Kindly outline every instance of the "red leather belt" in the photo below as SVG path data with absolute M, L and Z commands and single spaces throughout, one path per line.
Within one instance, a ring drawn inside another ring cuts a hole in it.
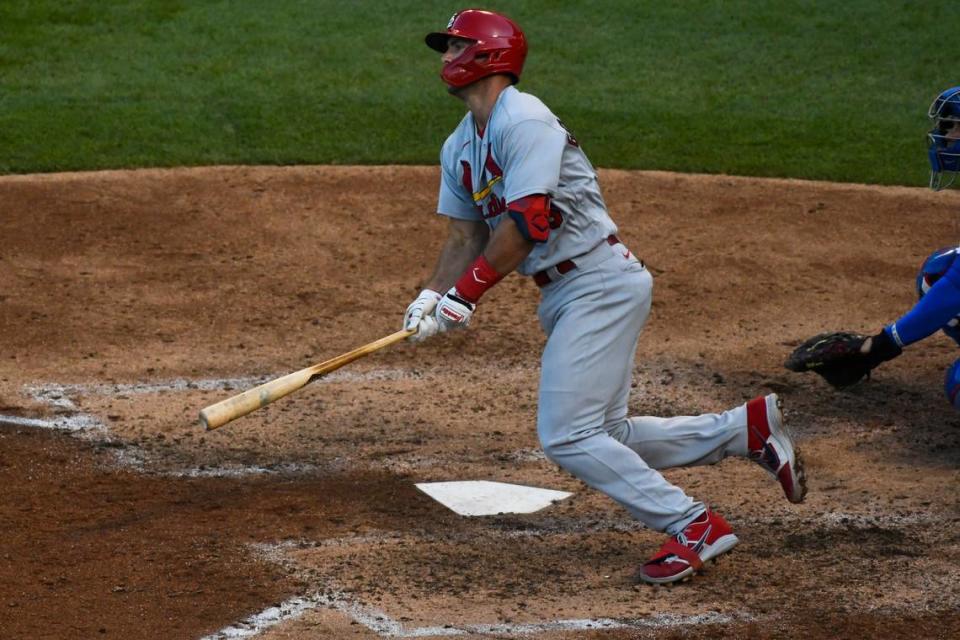
M 553 268 L 561 275 L 568 273 L 577 267 L 576 263 L 572 259 L 567 259 L 556 264 Z M 533 279 L 539 288 L 548 285 L 552 280 L 548 270 L 543 270 L 533 274 Z M 614 245 L 621 243 L 619 239 L 615 234 L 611 234 L 606 239 L 607 244 Z

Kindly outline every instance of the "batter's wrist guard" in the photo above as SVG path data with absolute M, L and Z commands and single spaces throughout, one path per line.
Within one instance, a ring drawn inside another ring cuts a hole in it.
M 484 256 L 480 255 L 467 269 L 455 284 L 455 290 L 464 300 L 475 305 L 483 294 L 503 278 L 492 266 Z

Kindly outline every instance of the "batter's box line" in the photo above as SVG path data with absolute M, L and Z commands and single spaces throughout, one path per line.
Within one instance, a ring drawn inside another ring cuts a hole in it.
M 94 416 L 82 413 L 73 401 L 72 397 L 91 395 L 107 397 L 193 391 L 236 391 L 251 388 L 284 374 L 264 374 L 257 376 L 226 378 L 196 379 L 179 378 L 158 382 L 114 383 L 44 383 L 23 385 L 22 392 L 28 397 L 60 414 L 52 419 L 29 418 L 13 415 L 0 415 L 0 423 L 42 428 L 50 428 L 74 432 L 95 431 L 108 431 L 106 425 Z M 312 383 L 318 385 L 335 383 L 401 380 L 425 380 L 431 377 L 429 372 L 400 368 L 387 369 L 375 369 L 364 372 L 336 371 Z
M 505 636 L 530 635 L 553 631 L 585 631 L 625 629 L 657 629 L 707 625 L 721 625 L 754 620 L 751 616 L 744 614 L 733 615 L 711 612 L 686 616 L 677 614 L 655 614 L 648 617 L 620 619 L 612 618 L 578 619 L 563 619 L 544 622 L 472 624 L 413 627 L 408 628 L 381 610 L 360 604 L 348 598 L 340 590 L 311 595 L 294 597 L 202 638 L 200 640 L 230 640 L 254 637 L 279 624 L 296 620 L 313 609 L 324 608 L 338 611 L 381 637 L 390 638 L 423 638 L 460 636 L 474 634 L 499 635 Z
M 85 396 L 121 397 L 132 395 L 156 394 L 164 392 L 207 391 L 232 391 L 250 388 L 272 379 L 276 375 L 262 375 L 253 377 L 222 378 L 193 380 L 181 378 L 153 383 L 110 383 L 76 384 L 48 383 L 23 385 L 22 392 L 30 399 L 49 408 L 57 416 L 49 419 L 31 418 L 14 415 L 0 415 L 0 424 L 52 429 L 82 433 L 109 432 L 107 425 L 94 415 L 80 411 L 73 398 Z M 364 373 L 348 372 L 335 372 L 315 382 L 314 384 L 412 379 L 419 379 L 423 377 L 420 372 L 403 369 L 376 369 Z
M 94 396 L 118 398 L 168 392 L 211 391 L 233 391 L 251 388 L 277 376 L 269 375 L 227 378 L 197 379 L 180 378 L 152 383 L 39 383 L 23 385 L 22 393 L 54 414 L 51 418 L 32 418 L 15 415 L 0 415 L 0 424 L 66 431 L 92 442 L 109 442 L 111 431 L 108 424 L 92 413 L 81 411 L 74 399 L 86 396 Z M 332 466 L 301 463 L 281 463 L 266 466 L 236 464 L 156 471 L 157 475 L 172 477 L 239 477 L 276 474 L 283 475 L 329 472 Z M 394 368 L 390 369 L 375 369 L 364 372 L 337 371 L 312 384 L 347 383 L 393 380 L 425 380 L 430 375 L 418 370 Z M 125 447 L 112 450 L 116 465 L 149 474 L 150 458 L 143 449 L 130 442 L 124 442 Z M 429 460 L 409 462 L 400 460 L 392 464 L 408 469 L 431 465 Z M 518 460 L 537 459 L 537 452 L 522 450 L 508 454 Z
M 95 395 L 111 397 L 139 394 L 152 394 L 171 391 L 177 392 L 192 391 L 242 391 L 290 372 L 228 378 L 193 379 L 179 378 L 157 382 L 113 383 L 46 383 L 25 385 L 22 390 L 32 399 L 61 409 L 76 409 L 69 396 Z M 406 380 L 428 380 L 436 376 L 433 372 L 414 369 L 398 368 L 380 368 L 361 372 L 337 371 L 324 376 L 310 384 L 318 385 L 331 383 Z M 528 372 L 528 367 L 511 367 L 511 371 L 522 373 Z
M 53 383 L 25 385 L 23 389 L 28 396 L 41 402 L 45 401 L 57 407 L 62 401 L 71 404 L 67 396 L 72 395 L 83 395 L 118 396 L 130 394 L 152 394 L 170 391 L 180 392 L 187 391 L 240 391 L 263 383 L 284 374 L 283 373 L 229 378 L 193 379 L 180 378 L 152 383 L 97 383 L 89 384 L 79 383 L 67 384 Z M 311 384 L 412 379 L 419 379 L 423 377 L 422 373 L 406 369 L 374 369 L 364 372 L 337 371 L 319 379 Z
M 95 383 L 91 384 L 75 383 L 68 384 L 58 383 L 27 384 L 22 387 L 22 392 L 31 399 L 56 411 L 77 414 L 72 416 L 63 416 L 50 420 L 26 418 L 15 416 L 0 415 L 0 422 L 50 428 L 58 428 L 72 431 L 92 427 L 103 428 L 103 424 L 93 416 L 81 413 L 72 398 L 87 396 L 120 397 L 131 395 L 142 395 L 166 392 L 209 391 L 233 391 L 246 389 L 261 384 L 277 376 L 270 375 L 244 377 L 204 379 L 185 379 L 181 378 L 152 383 Z M 401 369 L 379 369 L 364 373 L 336 372 L 317 381 L 313 384 L 383 380 L 416 379 L 421 377 L 419 373 Z
M 48 408 L 54 416 L 46 419 L 0 414 L 0 424 L 65 431 L 92 441 L 109 441 L 109 426 L 92 413 L 82 412 L 75 402 L 75 398 L 87 396 L 121 397 L 169 392 L 206 391 L 230 391 L 253 387 L 275 377 L 269 374 L 253 377 L 221 378 L 192 380 L 182 378 L 152 383 L 49 383 L 29 384 L 22 386 L 22 393 L 35 402 Z M 160 472 L 160 475 L 179 477 L 240 477 L 248 475 L 272 474 L 309 473 L 321 468 L 315 465 L 297 464 L 279 464 L 268 466 L 236 465 L 185 469 Z M 411 379 L 418 379 L 423 376 L 418 372 L 405 369 L 375 369 L 364 373 L 350 372 L 335 372 L 313 384 Z M 144 450 L 131 443 L 125 443 L 125 448 L 113 450 L 116 465 L 146 473 L 149 460 Z
M 536 634 L 551 631 L 578 631 L 612 629 L 642 629 L 678 627 L 706 624 L 727 624 L 733 622 L 754 620 L 753 616 L 740 612 L 736 616 L 714 612 L 688 616 L 677 614 L 657 614 L 648 617 L 623 619 L 613 618 L 573 619 L 520 623 L 452 624 L 408 628 L 380 609 L 364 605 L 349 597 L 335 583 L 321 579 L 322 586 L 313 595 L 293 597 L 278 605 L 274 605 L 205 637 L 200 640 L 221 640 L 254 637 L 279 624 L 294 621 L 313 609 L 323 608 L 336 611 L 382 637 L 413 638 L 444 637 L 478 634 L 511 636 Z M 274 543 L 256 543 L 249 546 L 266 560 L 285 569 L 305 581 L 316 580 L 316 573 L 304 568 L 289 556 L 290 551 L 307 548 L 336 547 L 399 542 L 399 534 L 394 531 L 320 541 L 290 540 Z

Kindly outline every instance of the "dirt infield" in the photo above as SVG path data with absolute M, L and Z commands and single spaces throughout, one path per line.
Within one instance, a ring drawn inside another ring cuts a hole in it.
M 732 554 L 690 583 L 667 589 L 636 585 L 636 569 L 663 539 L 632 521 L 625 511 L 549 463 L 539 451 L 534 425 L 539 354 L 543 339 L 536 321 L 537 287 L 513 274 L 486 296 L 469 332 L 388 348 L 218 431 L 204 433 L 195 419 L 199 408 L 273 376 L 308 366 L 395 331 L 404 308 L 429 272 L 445 226 L 433 212 L 438 178 L 437 168 L 302 167 L 166 170 L 0 177 L 0 638 L 241 638 L 284 639 L 405 637 L 660 638 L 960 638 L 960 418 L 942 395 L 943 372 L 960 353 L 946 337 L 934 336 L 878 370 L 874 379 L 841 394 L 780 366 L 790 349 L 815 331 L 844 328 L 872 332 L 912 304 L 915 269 L 932 249 L 959 241 L 960 192 L 602 170 L 604 194 L 627 245 L 645 260 L 655 277 L 654 309 L 638 350 L 632 413 L 675 415 L 725 409 L 760 393 L 778 392 L 807 458 L 810 491 L 806 504 L 790 505 L 760 468 L 740 459 L 665 475 L 727 516 L 742 541 Z M 520 483 L 573 492 L 572 497 L 533 515 L 464 518 L 417 492 L 414 482 L 473 479 Z

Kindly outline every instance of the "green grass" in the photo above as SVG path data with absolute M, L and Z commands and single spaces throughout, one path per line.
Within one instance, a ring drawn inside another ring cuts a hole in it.
M 463 114 L 463 104 L 447 95 L 438 77 L 439 59 L 421 41 L 426 31 L 444 27 L 454 5 L 438 2 L 294 0 L 11 0 L 0 7 L 0 172 L 13 173 L 109 168 L 216 164 L 385 163 L 436 164 L 441 142 Z M 929 4 L 885 1 L 752 1 L 616 2 L 495 2 L 488 6 L 508 12 L 525 28 L 532 48 L 520 88 L 539 95 L 574 131 L 596 166 L 758 175 L 917 185 L 926 182 L 925 109 L 939 90 L 960 83 L 947 54 L 954 36 L 943 11 Z

